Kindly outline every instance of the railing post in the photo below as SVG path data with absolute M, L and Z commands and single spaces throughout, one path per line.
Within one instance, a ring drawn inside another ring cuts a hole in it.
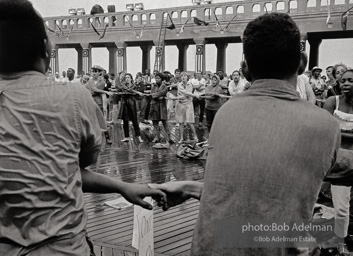
M 307 1 L 305 0 L 306 1 L 302 0 L 304 1 L 297 1 L 298 13 L 306 13 L 307 11 Z

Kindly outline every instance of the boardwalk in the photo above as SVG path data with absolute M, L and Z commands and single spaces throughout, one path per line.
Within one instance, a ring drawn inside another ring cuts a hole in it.
M 113 145 L 109 146 L 103 145 L 101 154 L 96 164 L 91 166 L 91 170 L 108 175 L 124 182 L 145 184 L 150 183 L 159 183 L 177 180 L 203 180 L 205 160 L 183 160 L 176 157 L 177 144 L 173 144 L 169 149 L 153 149 L 151 129 L 153 129 L 151 125 L 142 127 L 142 138 L 146 141 L 140 145 L 135 138 L 128 143 L 119 142 L 123 137 L 121 125 L 115 124 L 112 133 Z M 116 194 L 96 194 L 86 193 L 85 200 L 89 216 L 87 227 L 89 235 L 95 246 L 95 252 L 97 256 L 117 256 L 133 256 L 138 255 L 138 251 L 131 246 L 133 226 L 133 207 L 119 210 L 103 205 L 105 201 L 120 197 Z M 155 255 L 188 255 L 191 245 L 192 236 L 199 209 L 199 202 L 195 200 L 190 200 L 182 205 L 164 212 L 156 206 L 154 210 L 154 227 Z M 199 140 L 204 140 L 206 135 L 205 129 L 197 128 Z M 171 128 L 173 139 L 178 141 L 178 128 Z

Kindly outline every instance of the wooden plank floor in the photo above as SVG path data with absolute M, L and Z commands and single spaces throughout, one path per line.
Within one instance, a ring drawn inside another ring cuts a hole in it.
M 167 149 L 152 149 L 153 129 L 152 125 L 141 125 L 141 136 L 145 142 L 139 144 L 135 136 L 130 142 L 120 142 L 123 137 L 122 125 L 114 124 L 110 130 L 113 142 L 111 146 L 103 144 L 100 157 L 95 165 L 91 166 L 91 170 L 101 173 L 125 182 L 142 184 L 153 183 L 160 183 L 178 180 L 203 180 L 205 160 L 184 160 L 176 157 L 177 144 L 173 144 Z M 138 256 L 138 251 L 131 246 L 133 225 L 133 207 L 119 210 L 103 205 L 105 201 L 121 197 L 116 194 L 98 194 L 86 193 L 85 200 L 88 216 L 88 222 L 87 227 L 88 233 L 95 246 L 95 252 L 97 256 Z M 155 256 L 180 255 L 188 255 L 191 245 L 192 236 L 199 209 L 199 201 L 190 199 L 188 202 L 164 212 L 155 205 L 154 212 L 154 236 Z M 207 128 L 196 128 L 199 141 L 205 140 L 207 136 Z M 171 124 L 170 129 L 173 140 L 179 141 L 178 128 Z M 132 126 L 130 128 L 130 136 L 134 134 Z M 162 136 L 166 137 L 163 131 Z

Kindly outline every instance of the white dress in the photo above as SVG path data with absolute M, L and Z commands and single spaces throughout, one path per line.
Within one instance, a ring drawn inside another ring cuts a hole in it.
M 179 123 L 194 123 L 195 121 L 194 114 L 193 101 L 192 96 L 187 95 L 187 93 L 192 93 L 193 88 L 192 84 L 189 82 L 185 85 L 185 87 L 183 83 L 179 83 L 178 86 L 178 96 L 182 96 L 182 98 L 177 101 L 176 106 L 176 121 Z

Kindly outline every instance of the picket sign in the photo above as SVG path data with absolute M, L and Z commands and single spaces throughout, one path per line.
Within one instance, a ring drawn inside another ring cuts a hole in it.
M 153 221 L 153 210 L 147 210 L 139 206 L 134 205 L 134 216 L 133 231 L 132 246 L 139 250 L 139 256 L 154 256 L 154 252 Z M 148 197 L 143 200 L 151 204 L 153 203 L 151 197 Z

